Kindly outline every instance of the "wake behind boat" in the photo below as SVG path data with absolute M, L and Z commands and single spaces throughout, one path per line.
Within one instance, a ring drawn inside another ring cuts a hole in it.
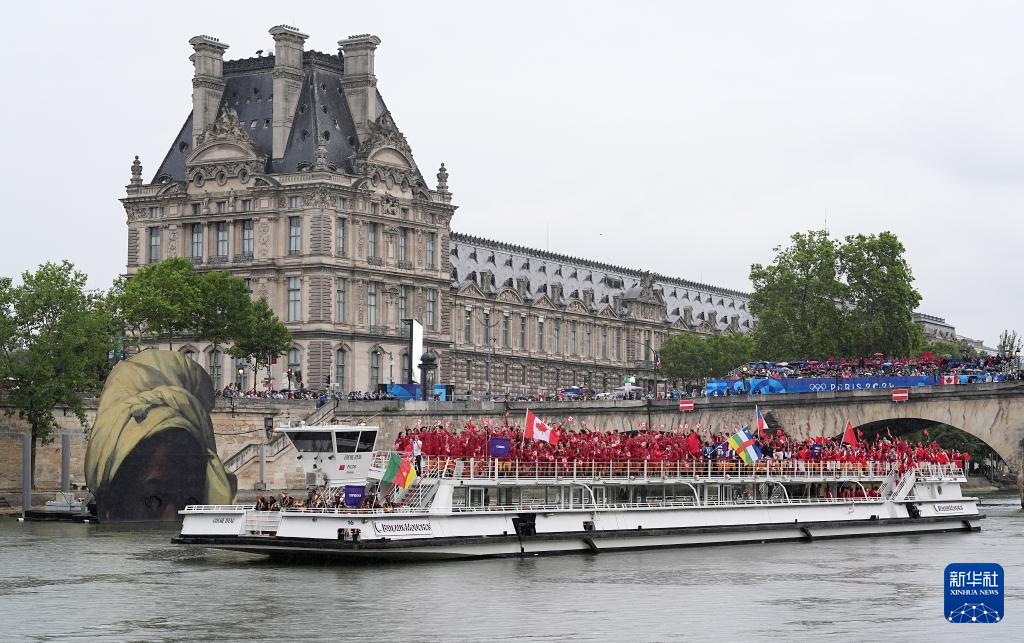
M 521 457 L 492 458 L 421 455 L 417 472 L 410 454 L 375 449 L 378 427 L 358 426 L 281 427 L 295 445 L 309 482 L 316 484 L 301 507 L 287 501 L 270 505 L 189 506 L 183 512 L 182 531 L 173 543 L 255 553 L 278 558 L 318 558 L 342 561 L 448 559 L 521 556 L 776 541 L 811 541 L 822 538 L 979 530 L 981 518 L 975 498 L 962 496 L 960 485 L 966 481 L 961 462 L 853 461 L 764 457 L 750 464 L 730 458 L 688 458 L 656 461 L 528 460 Z

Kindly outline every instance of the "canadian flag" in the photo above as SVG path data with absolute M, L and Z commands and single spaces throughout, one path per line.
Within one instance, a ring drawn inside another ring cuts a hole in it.
M 958 379 L 956 375 L 941 375 L 941 381 L 942 385 L 953 385 L 957 384 L 957 379 Z
M 558 442 L 558 433 L 555 429 L 539 419 L 529 409 L 527 412 L 525 426 L 525 438 L 546 442 L 555 446 Z

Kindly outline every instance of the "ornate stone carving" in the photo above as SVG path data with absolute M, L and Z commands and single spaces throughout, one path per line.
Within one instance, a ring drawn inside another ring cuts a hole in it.
M 151 212 L 149 207 L 141 204 L 133 203 L 124 205 L 127 215 L 127 222 L 130 223 L 143 220 L 158 220 L 163 218 L 163 209 L 159 208 Z
M 318 170 L 325 170 L 329 169 L 329 166 L 327 158 L 327 145 L 319 134 L 317 137 L 316 155 L 315 157 L 314 168 Z
M 320 189 L 310 194 L 303 195 L 303 205 L 309 207 L 317 207 L 321 210 L 324 210 L 333 205 L 333 196 L 327 189 Z
M 177 229 L 171 228 L 168 232 L 168 252 L 169 256 L 175 256 L 177 252 Z
M 277 206 L 280 210 L 287 207 L 287 201 L 285 197 L 284 196 L 280 196 L 277 200 Z
M 230 107 L 225 107 L 215 121 L 205 130 L 198 135 L 196 142 L 197 147 L 206 143 L 217 141 L 245 142 L 251 146 L 251 140 L 242 127 L 236 111 Z
M 391 195 L 385 194 L 382 199 L 382 211 L 385 216 L 398 216 L 400 211 L 398 199 Z
M 259 223 L 258 231 L 259 229 L 258 241 L 261 257 L 270 257 L 270 225 L 266 220 Z
M 249 136 L 239 121 L 237 113 L 233 108 L 225 107 L 214 123 L 197 135 L 196 144 L 186 163 L 191 180 L 199 187 L 209 179 L 217 179 L 220 184 L 228 177 L 237 177 L 243 182 L 247 182 L 250 176 L 263 173 L 266 163 L 265 157 L 259 156 Z M 231 159 L 217 158 L 208 162 L 200 159 L 209 148 L 225 144 L 232 145 L 241 150 L 241 158 Z
M 448 193 L 448 186 L 447 182 L 448 178 L 448 172 L 445 167 L 444 163 L 441 163 L 437 176 L 437 192 Z
M 389 112 L 385 112 L 378 117 L 375 122 L 370 124 L 370 134 L 360 146 L 357 152 L 357 156 L 363 159 L 367 158 L 375 151 L 383 147 L 392 147 L 403 153 L 407 158 L 412 159 L 411 149 L 405 137 L 397 127 Z
M 131 168 L 131 176 L 130 185 L 142 185 L 142 174 L 143 168 L 138 155 L 135 155 Z

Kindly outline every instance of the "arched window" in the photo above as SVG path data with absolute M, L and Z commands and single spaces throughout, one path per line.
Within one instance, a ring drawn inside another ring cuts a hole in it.
M 346 366 L 346 352 L 343 348 L 336 351 L 335 370 L 335 383 L 340 392 L 344 392 L 346 388 L 345 372 Z
M 214 351 L 209 354 L 208 361 L 208 372 L 212 380 L 214 389 L 219 390 L 223 388 L 222 367 L 222 354 L 218 351 Z
M 411 382 L 412 368 L 411 357 L 408 352 L 404 352 L 401 357 L 402 368 L 402 372 L 401 376 L 406 383 Z
M 191 360 L 195 361 L 195 352 L 191 350 L 185 350 L 183 353 L 184 356 Z

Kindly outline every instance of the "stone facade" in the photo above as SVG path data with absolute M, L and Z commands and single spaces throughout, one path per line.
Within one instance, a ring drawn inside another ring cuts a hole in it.
M 183 337 L 173 346 L 207 366 L 219 387 L 238 382 L 243 388 L 288 386 L 284 373 L 291 367 L 307 388 L 321 389 L 330 383 L 342 391 L 373 390 L 381 383 L 407 381 L 407 370 L 420 356 L 411 356 L 401 320 L 414 317 L 424 325 L 424 347 L 439 355 L 440 382 L 454 384 L 459 394 L 530 394 L 567 385 L 587 385 L 604 391 L 620 385 L 625 374 L 656 382 L 656 352 L 666 337 L 678 332 L 719 333 L 743 332 L 753 327 L 745 293 L 456 234 L 450 228 L 455 211 L 443 163 L 436 174 L 436 188 L 429 187 L 415 161 L 410 146 L 376 88 L 373 53 L 381 40 L 365 34 L 340 41 L 337 56 L 302 49 L 307 35 L 285 25 L 272 28 L 274 55 L 225 62 L 226 44 L 208 36 L 193 37 L 193 109 L 149 184 L 136 157 L 123 203 L 128 216 L 127 272 L 131 276 L 143 266 L 172 256 L 189 258 L 199 270 L 226 270 L 247 280 L 254 296 L 264 297 L 295 336 L 295 346 L 254 383 L 252 372 L 206 344 Z

